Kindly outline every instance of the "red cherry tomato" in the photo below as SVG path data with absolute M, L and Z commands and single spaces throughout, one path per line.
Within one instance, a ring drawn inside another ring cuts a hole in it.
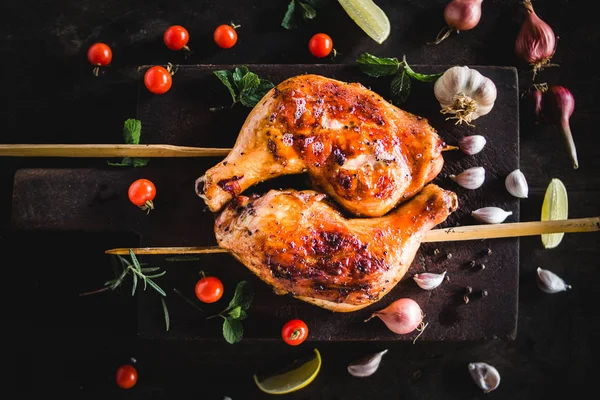
M 283 327 L 282 330 L 282 337 L 285 342 L 286 343 L 292 346 L 296 346 L 300 344 L 307 338 L 308 334 L 308 327 L 303 321 L 298 319 L 288 321 Z
M 130 201 L 135 205 L 139 207 L 143 210 L 147 210 L 149 211 L 154 208 L 153 202 L 152 201 L 155 197 L 156 193 L 156 189 L 154 184 L 150 181 L 146 179 L 138 179 L 131 184 L 128 190 L 128 196 Z
M 234 27 L 230 25 L 224 25 L 219 26 L 215 29 L 213 37 L 216 44 L 220 47 L 225 49 L 233 47 L 237 41 L 237 33 Z
M 217 301 L 222 297 L 223 293 L 223 284 L 218 278 L 214 277 L 204 277 L 198 281 L 195 287 L 195 291 L 197 298 L 201 301 L 205 303 L 213 303 Z
M 149 91 L 155 94 L 163 94 L 167 92 L 171 87 L 172 83 L 172 75 L 170 70 L 161 66 L 153 66 L 147 70 L 144 76 L 144 81 L 145 85 Z
M 170 50 L 177 51 L 183 49 L 190 50 L 187 46 L 189 39 L 189 33 L 183 26 L 175 25 L 170 27 L 165 31 L 163 39 L 165 44 Z
M 109 65 L 112 59 L 112 52 L 111 48 L 107 45 L 103 43 L 95 43 L 88 49 L 87 57 L 90 63 L 95 66 L 105 66 Z
M 309 42 L 309 49 L 312 55 L 319 58 L 323 58 L 329 55 L 333 49 L 333 42 L 330 36 L 326 34 L 322 33 L 318 33 L 311 38 Z
M 118 368 L 116 375 L 116 382 L 118 386 L 124 389 L 129 389 L 133 387 L 136 383 L 138 378 L 138 374 L 136 369 L 132 365 L 126 364 L 128 365 L 123 365 Z

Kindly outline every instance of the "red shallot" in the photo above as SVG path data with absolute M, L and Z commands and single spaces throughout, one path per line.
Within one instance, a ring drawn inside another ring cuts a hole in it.
M 533 67 L 533 73 L 534 79 L 537 72 L 545 67 L 554 66 L 556 64 L 550 64 L 550 60 L 554 54 L 556 47 L 556 37 L 551 27 L 537 16 L 530 0 L 524 0 L 523 4 L 527 11 L 527 16 L 521 27 L 515 43 L 515 51 L 517 55 Z
M 453 0 L 445 7 L 444 14 L 444 18 L 448 26 L 442 29 L 438 35 L 434 43 L 438 44 L 450 36 L 453 31 L 457 32 L 470 30 L 477 26 L 481 17 L 481 5 L 483 0 Z
M 574 111 L 575 101 L 571 92 L 566 88 L 562 86 L 550 86 L 544 93 L 543 91 L 541 110 L 544 118 L 558 128 L 563 135 L 571 158 L 573 163 L 573 168 L 576 169 L 579 167 L 575 143 L 574 143 L 570 127 L 570 118 Z
M 384 309 L 374 312 L 365 322 L 369 321 L 372 317 L 379 317 L 392 332 L 399 334 L 406 334 L 411 332 L 418 328 L 422 324 L 423 314 L 419 305 L 413 300 L 409 298 L 403 298 L 393 302 Z

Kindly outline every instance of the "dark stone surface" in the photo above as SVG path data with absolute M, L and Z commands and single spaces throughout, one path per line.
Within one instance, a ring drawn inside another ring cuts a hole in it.
M 318 347 L 324 358 L 323 370 L 312 385 L 286 398 L 303 399 L 396 398 L 400 399 L 549 398 L 586 395 L 597 374 L 599 316 L 596 289 L 599 284 L 597 234 L 568 234 L 557 249 L 545 250 L 536 236 L 520 239 L 519 304 L 518 334 L 515 340 L 456 342 L 332 343 L 319 341 L 295 349 L 277 341 L 231 346 L 223 342 L 142 340 L 137 337 L 135 305 L 127 292 L 78 298 L 76 294 L 97 288 L 113 274 L 107 258 L 95 255 L 110 247 L 138 245 L 137 236 L 117 231 L 106 234 L 50 231 L 20 234 L 9 228 L 13 175 L 18 168 L 100 168 L 103 160 L 0 159 L 1 209 L 0 249 L 4 255 L 4 288 L 5 356 L 11 366 L 4 392 L 11 397 L 51 393 L 82 398 L 154 398 L 197 397 L 213 399 L 267 398 L 255 388 L 251 375 L 310 351 L 310 345 Z M 311 35 L 321 30 L 331 35 L 340 54 L 336 63 L 352 63 L 361 52 L 400 57 L 405 53 L 410 64 L 453 64 L 517 66 L 521 92 L 528 87 L 532 75 L 513 53 L 514 41 L 524 14 L 517 1 L 484 1 L 482 20 L 476 29 L 455 35 L 437 46 L 425 45 L 443 26 L 442 10 L 447 1 L 377 1 L 392 20 L 392 34 L 381 47 L 359 30 L 335 1 L 312 21 L 301 21 L 298 30 L 287 32 L 278 26 L 287 2 L 93 1 L 17 2 L 3 4 L 0 28 L 0 54 L 4 67 L 0 129 L 3 143 L 114 143 L 120 141 L 122 121 L 136 114 L 137 68 L 140 64 L 167 63 L 316 63 L 305 47 Z M 561 178 L 569 192 L 571 218 L 597 215 L 600 208 L 600 152 L 596 133 L 599 47 L 597 17 L 584 1 L 537 2 L 536 10 L 560 37 L 554 61 L 561 66 L 543 70 L 536 81 L 564 85 L 572 91 L 577 101 L 571 123 L 582 167 L 572 170 L 560 135 L 548 125 L 535 125 L 527 102 L 521 102 L 520 125 L 521 168 L 530 183 L 530 197 L 521 202 L 521 221 L 538 220 L 545 187 L 551 178 Z M 498 390 L 485 396 L 471 381 L 465 365 L 473 361 L 485 361 L 497 367 L 503 378 Z M 344 368 L 350 360 L 385 347 L 390 349 L 377 373 L 368 379 L 351 378 Z M 163 29 L 178 22 L 191 30 L 193 54 L 189 57 L 169 52 L 162 44 Z M 101 78 L 94 78 L 84 53 L 97 40 L 107 41 L 115 50 L 113 64 Z M 559 274 L 574 288 L 570 292 L 547 296 L 535 287 L 535 270 L 541 266 Z M 233 20 L 241 25 L 239 45 L 227 51 L 218 50 L 210 40 L 215 25 Z M 141 377 L 135 389 L 123 392 L 114 385 L 114 369 L 134 355 Z

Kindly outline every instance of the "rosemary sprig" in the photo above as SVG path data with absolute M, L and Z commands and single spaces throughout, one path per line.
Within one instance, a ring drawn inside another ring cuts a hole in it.
M 117 277 L 104 283 L 104 287 L 100 289 L 78 295 L 83 296 L 100 293 L 110 290 L 115 290 L 121 286 L 128 275 L 132 276 L 132 288 L 131 295 L 134 296 L 138 287 L 138 280 L 142 279 L 144 286 L 145 291 L 148 285 L 161 295 L 161 303 L 167 332 L 170 326 L 170 320 L 167 305 L 164 299 L 167 296 L 166 293 L 153 279 L 159 278 L 165 275 L 166 271 L 150 274 L 151 273 L 159 271 L 161 267 L 141 267 L 146 264 L 141 264 L 131 249 L 129 251 L 131 262 L 122 256 L 117 256 L 121 264 L 122 269 L 119 273 L 116 269 Z

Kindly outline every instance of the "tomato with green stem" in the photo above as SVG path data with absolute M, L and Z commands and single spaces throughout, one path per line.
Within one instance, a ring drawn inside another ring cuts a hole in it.
M 191 51 L 187 45 L 189 41 L 189 32 L 183 26 L 177 25 L 173 25 L 166 30 L 163 37 L 164 42 L 167 47 L 171 50 L 176 51 L 182 50 Z
M 128 195 L 130 202 L 149 213 L 154 207 L 153 201 L 156 195 L 156 188 L 154 184 L 150 180 L 146 179 L 138 179 L 131 184 L 128 190 Z
M 294 319 L 289 321 L 283 326 L 281 334 L 284 341 L 288 344 L 292 346 L 296 346 L 304 342 L 308 335 L 309 330 L 305 322 L 299 319 Z
M 171 64 L 169 64 L 167 68 L 160 66 L 154 66 L 148 69 L 144 75 L 144 81 L 145 85 L 150 92 L 154 94 L 164 94 L 171 88 L 172 84 L 172 76 L 174 72 Z
M 100 67 L 104 67 L 109 65 L 112 60 L 112 50 L 107 44 L 98 42 L 94 44 L 88 49 L 87 56 L 88 60 L 94 67 L 94 75 L 98 76 L 99 71 Z
M 232 47 L 236 44 L 238 37 L 236 30 L 241 26 L 233 24 L 229 25 L 224 24 L 217 27 L 214 32 L 213 37 L 214 40 L 217 45 L 222 48 L 227 49 Z
M 124 389 L 129 389 L 133 387 L 137 382 L 138 378 L 138 374 L 136 368 L 129 364 L 127 364 L 119 367 L 116 374 L 116 382 L 118 386 Z
M 213 303 L 218 301 L 222 297 L 224 290 L 221 280 L 212 276 L 204 277 L 197 282 L 195 287 L 195 291 L 197 298 L 201 301 L 205 303 Z
M 317 33 L 310 39 L 309 44 L 309 50 L 313 56 L 320 58 L 326 57 L 332 52 L 333 48 L 333 42 L 330 36 L 326 34 L 322 33 Z

